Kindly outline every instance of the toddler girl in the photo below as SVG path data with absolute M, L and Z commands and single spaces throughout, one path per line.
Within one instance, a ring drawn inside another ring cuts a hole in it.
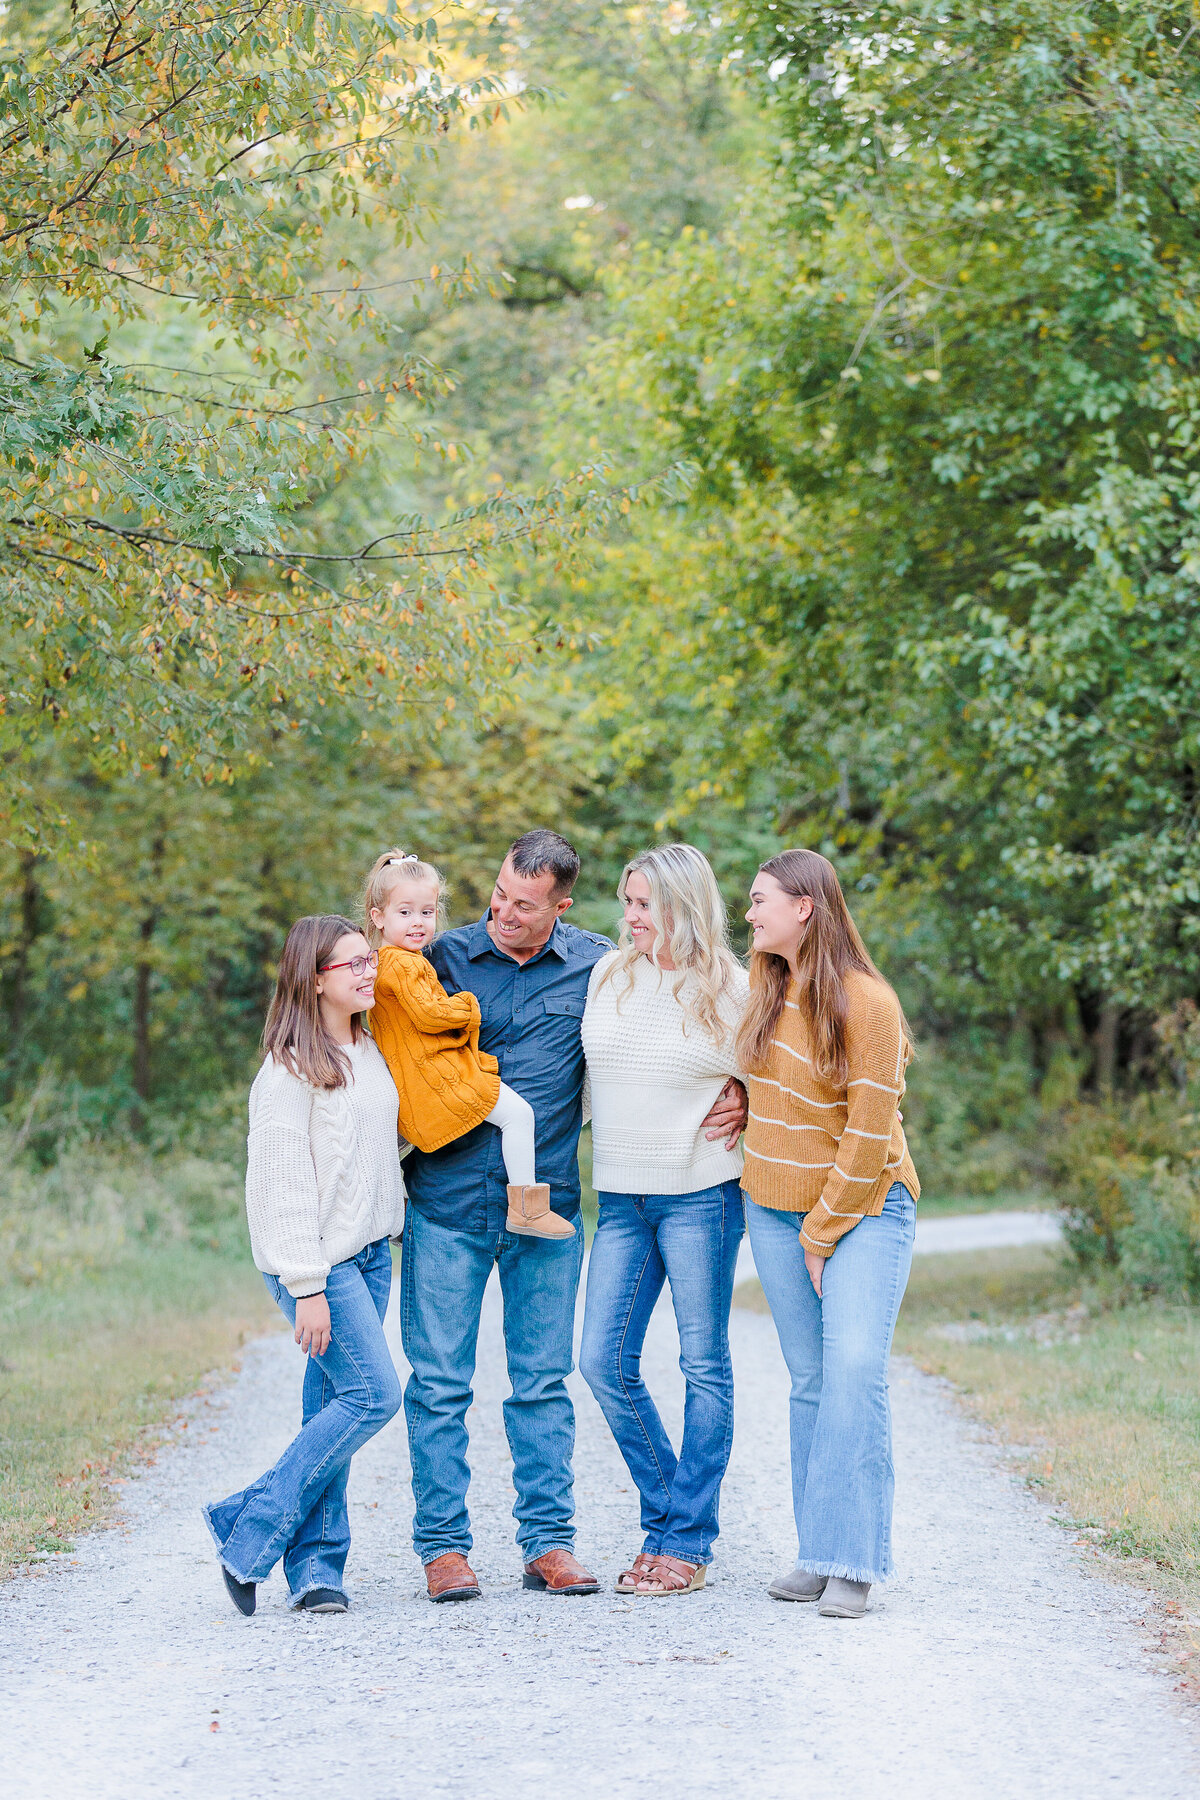
M 550 1210 L 550 1187 L 535 1180 L 535 1116 L 528 1102 L 500 1080 L 497 1060 L 479 1049 L 481 1012 L 475 995 L 465 991 L 448 996 L 423 951 L 436 934 L 445 885 L 438 870 L 410 853 L 391 851 L 378 858 L 367 880 L 363 906 L 370 938 L 380 946 L 372 1032 L 391 1072 L 400 1097 L 400 1133 L 423 1152 L 434 1152 L 486 1121 L 499 1129 L 508 1183 L 507 1229 L 517 1234 L 559 1239 L 574 1237 L 574 1225 Z

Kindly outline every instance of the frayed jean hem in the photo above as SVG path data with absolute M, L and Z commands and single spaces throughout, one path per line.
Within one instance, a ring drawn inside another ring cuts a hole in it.
M 890 1573 L 880 1574 L 870 1569 L 844 1563 L 820 1562 L 809 1559 L 800 1559 L 795 1567 L 813 1575 L 862 1583 L 874 1586 L 882 1585 L 889 1579 Z
M 211 1518 L 211 1508 L 205 1505 L 201 1510 L 201 1515 L 217 1550 L 219 1564 L 239 1583 L 257 1585 L 258 1578 L 246 1576 L 232 1566 L 224 1555 L 224 1544 L 218 1535 Z

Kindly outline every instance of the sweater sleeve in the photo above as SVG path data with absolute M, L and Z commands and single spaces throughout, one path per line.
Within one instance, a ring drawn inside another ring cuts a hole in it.
M 247 1218 L 256 1267 L 277 1277 L 296 1300 L 323 1291 L 330 1266 L 323 1249 L 319 1224 L 319 1195 L 309 1133 L 313 1094 L 307 1085 L 280 1064 L 266 1064 L 255 1083 L 251 1098 L 246 1185 Z
M 479 1030 L 481 1018 L 479 1003 L 475 995 L 465 990 L 451 996 L 445 992 L 431 964 L 409 953 L 394 950 L 388 955 L 381 951 L 377 988 L 385 1003 L 398 1004 L 421 1033 L 436 1032 L 453 1045 L 468 1043 Z
M 890 991 L 874 981 L 868 994 L 852 1009 L 847 1024 L 847 1119 L 833 1167 L 829 1171 L 820 1198 L 805 1216 L 800 1238 L 806 1249 L 825 1257 L 831 1255 L 838 1241 L 863 1218 L 862 1198 L 869 1195 L 886 1167 L 895 1119 L 903 1089 L 905 1046 L 898 1003 Z

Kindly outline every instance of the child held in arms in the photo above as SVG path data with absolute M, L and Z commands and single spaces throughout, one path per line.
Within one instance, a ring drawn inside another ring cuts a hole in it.
M 508 1231 L 550 1239 L 573 1237 L 574 1225 L 550 1210 L 550 1186 L 537 1183 L 535 1168 L 535 1119 L 531 1104 L 500 1080 L 497 1059 L 479 1049 L 480 1006 L 471 992 L 446 993 L 424 951 L 437 932 L 446 887 L 438 870 L 413 854 L 395 850 L 380 855 L 368 876 L 363 904 L 369 939 L 380 948 L 372 1031 L 399 1091 L 399 1133 L 424 1153 L 436 1151 L 485 1122 L 498 1127 L 507 1178 Z

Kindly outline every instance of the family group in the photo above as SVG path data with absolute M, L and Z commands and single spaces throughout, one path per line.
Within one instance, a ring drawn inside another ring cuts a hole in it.
M 750 971 L 731 951 L 726 908 L 709 861 L 685 843 L 651 848 L 628 862 L 618 887 L 623 919 L 618 944 L 567 923 L 580 858 L 558 833 L 536 828 L 511 845 L 479 922 L 442 931 L 443 881 L 431 864 L 399 850 L 381 856 L 367 879 L 362 918 L 307 916 L 288 933 L 251 1095 L 246 1205 L 254 1260 L 306 1356 L 301 1430 L 270 1471 L 204 1511 L 230 1598 L 253 1614 L 257 1587 L 281 1558 L 294 1607 L 344 1612 L 350 1458 L 404 1406 L 411 1456 L 415 1548 L 433 1602 L 478 1598 L 468 1511 L 468 1421 L 484 1287 L 498 1267 L 510 1394 L 504 1408 L 525 1587 L 558 1595 L 594 1594 L 598 1580 L 574 1555 L 572 1367 L 577 1290 L 585 1256 L 577 1153 L 582 1123 L 591 1116 L 598 1221 L 588 1261 L 580 1363 L 641 1495 L 641 1546 L 615 1584 L 626 1595 L 668 1597 L 700 1590 L 712 1555 L 734 1419 L 729 1320 L 740 1239 L 747 1232 L 788 1368 L 796 1563 L 768 1585 L 774 1599 L 815 1602 L 827 1617 L 858 1618 L 890 1569 L 893 1477 L 886 1361 L 912 1255 L 918 1187 L 899 1111 L 912 1044 L 898 1000 L 865 951 L 831 863 L 813 850 L 786 850 L 760 866 L 749 893 Z M 677 1321 L 685 1386 L 684 1424 L 677 1452 L 640 1371 L 642 1343 L 665 1282 Z M 411 1374 L 403 1391 L 383 1332 L 400 1238 L 400 1332 Z

